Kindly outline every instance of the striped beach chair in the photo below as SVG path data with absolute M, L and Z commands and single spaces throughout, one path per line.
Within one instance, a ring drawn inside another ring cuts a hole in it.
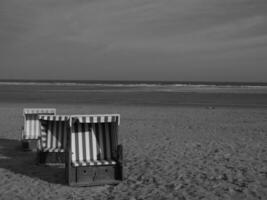
M 67 144 L 67 135 L 70 129 L 69 126 L 69 116 L 63 115 L 41 115 L 39 116 L 40 128 L 40 146 L 38 150 L 38 162 L 42 164 L 55 163 L 65 163 L 65 152 Z
M 116 114 L 110 114 L 106 115 L 89 115 L 71 116 L 70 121 L 70 134 L 68 134 L 68 148 L 66 159 L 66 169 L 67 181 L 69 185 L 83 186 L 88 185 L 116 184 L 123 179 L 122 160 L 122 145 L 118 145 L 118 131 L 120 120 L 120 115 Z
M 23 111 L 24 123 L 24 127 L 22 127 L 22 132 L 21 136 L 22 146 L 24 150 L 37 150 L 39 135 L 40 137 L 40 126 L 38 118 L 38 115 L 42 114 L 43 115 L 55 115 L 56 113 L 56 109 L 52 108 L 25 108 Z

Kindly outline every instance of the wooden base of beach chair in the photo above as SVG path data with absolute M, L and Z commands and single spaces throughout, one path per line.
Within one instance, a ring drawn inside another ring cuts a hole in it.
M 38 139 L 31 139 L 29 140 L 23 140 L 21 141 L 22 145 L 22 149 L 25 151 L 37 151 L 38 145 Z
M 63 152 L 43 152 L 39 151 L 38 154 L 38 163 L 43 164 L 50 164 L 65 163 L 65 153 Z
M 68 184 L 72 186 L 92 186 L 110 184 L 117 184 L 122 180 L 118 179 L 120 178 L 120 174 L 119 170 L 120 168 L 115 165 L 110 165 L 108 166 L 88 166 L 74 167 L 70 166 L 70 168 L 66 169 L 69 171 Z
M 66 171 L 65 171 L 67 183 L 71 186 L 93 186 L 111 184 L 116 184 L 120 183 L 123 179 L 123 170 L 122 159 L 123 159 L 122 155 L 123 148 L 122 150 L 122 145 L 118 145 L 117 150 L 118 156 L 116 165 L 103 165 L 89 166 L 85 166 L 73 167 L 70 163 L 66 163 Z

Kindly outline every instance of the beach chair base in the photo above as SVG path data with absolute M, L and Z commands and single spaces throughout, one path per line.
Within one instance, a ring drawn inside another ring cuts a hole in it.
M 21 141 L 22 145 L 22 149 L 25 151 L 32 151 L 36 152 L 38 148 L 38 139 L 31 139 L 27 140 L 23 140 Z
M 119 183 L 124 180 L 123 179 L 123 146 L 118 144 L 117 149 L 117 164 L 115 165 L 107 165 L 85 166 L 73 167 L 70 162 L 69 153 L 66 153 L 66 162 L 66 169 L 65 167 L 66 182 L 71 186 L 90 186 L 105 185 L 109 184 L 110 185 L 114 185 Z
M 37 156 L 38 156 L 37 160 L 39 161 L 36 161 L 40 164 L 52 164 L 61 163 L 65 163 L 65 153 L 63 152 L 45 152 L 39 151 Z
M 71 166 L 67 169 L 69 172 L 68 180 L 67 180 L 69 185 L 72 186 L 93 186 L 111 184 L 116 184 L 120 183 L 121 179 L 121 174 L 120 170 L 121 168 L 116 165 L 109 165 L 107 166 L 87 166 L 75 167 Z

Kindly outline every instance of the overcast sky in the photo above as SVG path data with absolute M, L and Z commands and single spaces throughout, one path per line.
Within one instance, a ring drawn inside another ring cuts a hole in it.
M 107 80 L 148 80 L 207 81 L 267 81 L 267 0 L 262 0 L 0 0 L 0 79 L 66 79 Z

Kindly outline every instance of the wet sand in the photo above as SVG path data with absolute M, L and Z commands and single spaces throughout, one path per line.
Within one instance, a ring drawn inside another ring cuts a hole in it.
M 242 199 L 267 199 L 267 109 L 259 108 L 217 107 L 149 106 L 142 105 L 78 104 L 27 103 L 21 102 L 13 103 L 1 102 L 0 110 L 0 199 L 110 199 Z M 84 187 L 78 188 L 67 186 L 64 181 L 64 167 L 39 166 L 34 164 L 35 153 L 21 151 L 19 139 L 22 123 L 22 111 L 23 107 L 56 107 L 59 114 L 117 113 L 121 113 L 120 141 L 124 146 L 124 159 L 125 180 L 117 186 Z
M 211 106 L 222 107 L 235 107 L 258 108 L 267 108 L 267 87 L 252 88 L 236 87 L 219 87 L 205 86 L 201 87 L 195 86 L 175 87 L 169 86 L 143 87 L 115 86 L 99 86 L 93 85 L 79 86 L 41 85 L 0 85 L 0 102 L 27 103 L 41 103 L 54 105 L 57 104 L 70 104 L 77 105 L 81 104 L 114 105 L 126 105 L 149 106 L 168 106 L 207 107 Z

